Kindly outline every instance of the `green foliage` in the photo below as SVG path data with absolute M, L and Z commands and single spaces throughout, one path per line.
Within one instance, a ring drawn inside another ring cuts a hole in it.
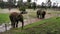
M 21 11 L 25 11 L 26 10 L 25 6 L 22 6 L 18 9 Z
M 31 0 L 27 0 L 27 2 L 31 2 Z
M 10 21 L 9 18 L 9 14 L 0 14 L 0 25 L 2 23 L 6 23 Z
M 4 8 L 4 4 L 6 4 L 4 2 L 0 2 L 0 7 L 3 8 Z
M 32 6 L 34 10 L 35 8 L 36 10 L 36 3 L 34 1 Z
M 31 3 L 28 3 L 28 8 L 31 8 Z
M 26 6 L 22 6 L 18 9 L 21 11 L 21 14 L 27 14 L 26 10 Z

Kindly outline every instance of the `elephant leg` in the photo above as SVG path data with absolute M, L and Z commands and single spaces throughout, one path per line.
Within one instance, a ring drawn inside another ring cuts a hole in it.
M 13 28 L 15 28 L 15 24 L 14 22 Z
M 16 29 L 18 26 L 18 20 L 16 23 Z
M 37 17 L 38 18 L 39 18 L 38 14 Z
M 37 15 L 37 18 L 39 18 L 39 15 Z
M 12 28 L 15 28 L 15 23 L 13 21 L 11 24 Z
M 15 28 L 15 23 L 12 16 L 9 16 L 10 20 L 11 20 L 11 24 L 12 28 Z
M 24 26 L 24 22 L 22 20 L 22 30 Z
M 44 13 L 42 16 L 42 19 L 46 18 L 45 17 Z
M 43 15 L 43 18 L 45 18 L 45 15 Z

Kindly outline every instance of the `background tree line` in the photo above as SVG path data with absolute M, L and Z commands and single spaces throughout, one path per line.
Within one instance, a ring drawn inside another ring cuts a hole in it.
M 54 2 L 52 7 L 51 3 L 52 4 L 51 0 L 48 0 L 46 3 L 42 2 L 41 5 L 37 5 L 36 2 L 32 2 L 31 4 L 31 0 L 27 0 L 27 2 L 23 2 L 23 0 L 17 2 L 17 5 L 15 5 L 16 3 L 16 1 L 13 2 L 15 3 L 11 2 L 11 0 L 8 2 L 2 2 L 4 1 L 0 2 L 0 8 L 10 8 L 8 7 L 17 8 L 18 7 L 19 9 L 22 5 L 23 6 L 26 8 L 35 8 L 33 9 L 37 8 L 60 8 L 60 7 L 58 7 L 58 3 Z M 38 0 L 34 0 L 36 1 Z

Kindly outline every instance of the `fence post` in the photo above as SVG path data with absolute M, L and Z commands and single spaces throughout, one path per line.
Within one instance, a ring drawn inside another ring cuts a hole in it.
M 7 32 L 7 24 L 5 24 L 5 29 Z

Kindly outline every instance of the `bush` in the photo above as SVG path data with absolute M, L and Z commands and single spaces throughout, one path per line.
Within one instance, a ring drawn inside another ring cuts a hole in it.
M 18 9 L 23 12 L 20 13 L 22 14 L 27 14 L 25 6 L 23 6 Z
M 18 9 L 21 11 L 25 11 L 25 7 L 23 6 Z

